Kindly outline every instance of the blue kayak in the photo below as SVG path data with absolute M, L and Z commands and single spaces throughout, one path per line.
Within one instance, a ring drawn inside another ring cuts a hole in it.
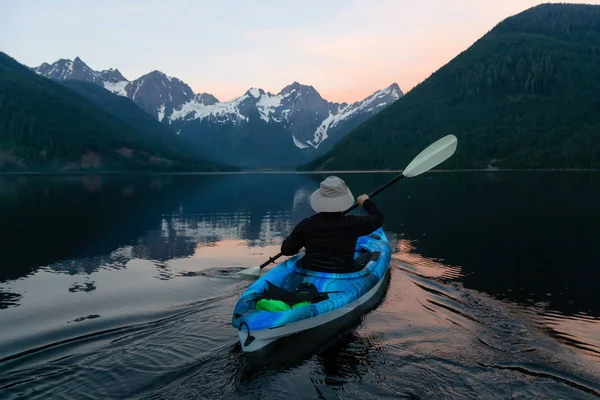
M 238 331 L 243 352 L 254 352 L 282 338 L 312 329 L 337 319 L 349 313 L 372 298 L 381 286 L 388 271 L 391 255 L 389 241 L 381 228 L 368 235 L 357 239 L 355 258 L 360 257 L 365 264 L 359 271 L 342 273 L 326 272 L 302 268 L 301 261 L 305 254 L 301 253 L 279 264 L 252 284 L 240 297 L 233 312 L 232 324 Z

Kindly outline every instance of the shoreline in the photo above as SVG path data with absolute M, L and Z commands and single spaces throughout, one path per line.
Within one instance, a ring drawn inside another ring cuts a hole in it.
M 277 170 L 250 170 L 246 171 L 207 171 L 173 172 L 133 171 L 73 171 L 69 172 L 51 171 L 36 171 L 0 172 L 0 176 L 75 176 L 98 175 L 230 175 L 253 174 L 307 174 L 311 175 L 324 174 L 354 174 L 377 173 L 385 174 L 388 173 L 400 173 L 404 170 L 333 170 L 311 171 Z M 432 173 L 481 172 L 493 173 L 512 172 L 600 172 L 600 169 L 555 168 L 551 169 L 546 169 L 444 169 L 427 171 Z

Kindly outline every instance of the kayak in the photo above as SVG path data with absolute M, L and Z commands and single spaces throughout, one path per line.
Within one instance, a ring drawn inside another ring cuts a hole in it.
M 232 320 L 232 326 L 237 329 L 243 352 L 253 352 L 264 348 L 280 339 L 313 329 L 337 319 L 351 312 L 372 298 L 382 285 L 389 268 L 391 253 L 389 242 L 383 230 L 379 229 L 370 234 L 358 238 L 355 251 L 355 261 L 361 261 L 358 271 L 341 273 L 302 268 L 303 252 L 279 264 L 252 284 L 240 297 L 234 309 Z

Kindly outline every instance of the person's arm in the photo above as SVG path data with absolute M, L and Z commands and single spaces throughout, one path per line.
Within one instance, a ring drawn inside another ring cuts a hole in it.
M 283 242 L 281 246 L 281 253 L 286 256 L 296 255 L 305 244 L 305 238 L 303 226 L 304 226 L 304 220 L 296 226 L 292 232 Z
M 373 232 L 382 226 L 385 220 L 384 216 L 376 204 L 366 195 L 362 195 L 357 198 L 358 203 L 365 209 L 369 216 L 357 216 L 353 217 L 355 224 L 355 231 L 359 236 L 363 236 Z

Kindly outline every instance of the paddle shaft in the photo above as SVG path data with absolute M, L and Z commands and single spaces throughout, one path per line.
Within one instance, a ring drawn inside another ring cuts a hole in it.
M 370 199 L 375 196 L 381 192 L 394 184 L 405 177 L 403 174 L 399 174 L 389 181 L 369 194 L 368 195 Z M 284 254 L 280 253 L 270 258 L 265 262 L 258 267 L 261 269 L 272 263 Z M 343 212 L 343 214 L 347 214 L 359 206 L 360 205 L 356 202 L 350 208 Z
M 399 174 L 391 180 L 374 191 L 367 195 L 371 198 L 375 196 L 381 192 L 394 184 L 403 178 L 404 178 L 404 174 Z M 344 214 L 348 213 L 353 210 L 359 206 L 357 202 L 354 202 L 356 203 L 343 213 Z

